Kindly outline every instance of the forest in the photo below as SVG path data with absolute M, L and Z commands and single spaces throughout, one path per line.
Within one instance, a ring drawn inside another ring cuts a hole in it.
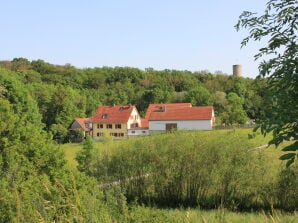
M 215 110 L 217 125 L 220 126 L 224 125 L 243 124 L 258 117 L 261 111 L 263 98 L 265 93 L 266 79 L 253 79 L 221 74 L 213 74 L 206 72 L 196 72 L 172 70 L 157 71 L 150 68 L 144 70 L 128 67 L 109 67 L 78 69 L 69 64 L 62 66 L 54 65 L 41 60 L 30 61 L 24 58 L 16 58 L 11 61 L 0 61 L 1 73 L 8 75 L 19 81 L 37 103 L 38 109 L 41 116 L 44 130 L 51 133 L 56 141 L 63 142 L 68 142 L 68 129 L 74 119 L 78 117 L 92 117 L 98 106 L 103 105 L 136 105 L 143 117 L 150 103 L 189 102 L 196 106 L 213 105 Z

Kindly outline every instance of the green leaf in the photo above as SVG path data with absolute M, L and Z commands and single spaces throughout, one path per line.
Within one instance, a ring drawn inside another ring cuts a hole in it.
M 281 158 L 278 159 L 283 160 L 287 160 L 295 157 L 296 153 L 288 153 L 286 154 L 285 154 L 279 157 Z
M 292 164 L 294 163 L 295 156 L 293 157 L 287 161 L 286 166 L 287 168 Z
M 296 142 L 290 145 L 283 148 L 282 151 L 297 151 L 298 149 L 298 141 L 296 141 Z

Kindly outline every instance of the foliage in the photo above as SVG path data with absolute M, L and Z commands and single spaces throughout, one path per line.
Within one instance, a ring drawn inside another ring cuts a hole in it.
M 95 146 L 92 138 L 90 137 L 92 136 L 87 135 L 85 140 L 83 141 L 82 146 L 83 144 L 83 149 L 77 154 L 76 159 L 78 163 L 78 167 L 77 165 L 78 170 L 84 172 L 88 174 L 90 174 L 90 168 L 89 166 L 91 162 L 92 154 L 95 148 L 94 148 Z
M 297 208 L 297 199 L 291 194 L 296 193 L 295 187 L 298 187 L 297 176 L 293 168 L 294 174 L 290 174 L 291 178 L 283 179 L 285 175 L 278 162 L 267 162 L 271 157 L 266 158 L 261 151 L 251 149 L 265 143 L 269 139 L 264 139 L 260 133 L 255 133 L 253 137 L 248 137 L 249 131 L 223 131 L 207 132 L 178 132 L 141 138 L 135 138 L 115 143 L 99 143 L 97 148 L 99 152 L 92 158 L 90 175 L 94 176 L 102 182 L 107 182 L 101 185 L 106 188 L 116 185 L 120 185 L 130 203 L 136 201 L 142 204 L 155 205 L 167 207 L 198 206 L 205 209 L 224 207 L 233 210 L 257 210 L 264 209 L 271 210 L 272 207 L 292 211 Z M 108 182 L 116 182 L 115 184 Z
M 68 137 L 69 141 L 74 143 L 75 142 L 82 142 L 84 139 L 84 133 L 82 129 L 71 129 L 73 130 L 68 130 L 68 131 L 67 135 L 68 133 L 67 139 Z
M 189 90 L 189 91 L 186 96 L 187 101 L 191 102 L 194 106 L 202 106 L 213 105 L 213 100 L 212 95 L 210 95 L 209 91 L 205 88 L 201 86 L 199 86 L 194 89 Z
M 236 223 L 260 223 L 264 222 L 271 223 L 283 223 L 285 222 L 292 223 L 296 222 L 297 214 L 290 214 L 280 213 L 279 211 L 275 211 L 271 214 L 267 214 L 263 212 L 255 213 L 247 213 L 231 212 L 225 209 L 209 210 L 209 211 L 197 209 L 166 209 L 150 208 L 142 206 L 132 206 L 130 210 L 130 222 L 143 223 L 160 223 L 164 222 L 179 223 L 217 223 L 221 222 Z
M 232 92 L 227 95 L 227 100 L 226 111 L 221 114 L 222 123 L 229 125 L 240 123 L 238 124 L 244 124 L 248 119 L 247 115 L 243 109 L 244 100 L 235 93 L 233 92 Z
M 9 72 L 0 70 L 0 84 L 1 88 L 0 105 L 0 222 L 110 222 L 111 218 L 121 221 L 119 215 L 120 209 L 112 203 L 106 203 L 103 192 L 98 186 L 98 182 L 75 171 L 73 172 L 67 168 L 63 152 L 57 147 L 53 145 L 49 134 L 42 130 L 41 116 L 39 114 L 37 105 L 23 85 Z M 110 199 L 114 199 L 115 193 L 111 193 Z M 126 206 L 125 199 L 122 203 L 122 208 Z
M 54 140 L 58 143 L 62 143 L 66 142 L 66 138 L 68 134 L 68 130 L 61 124 L 52 124 L 50 128 L 50 131 L 53 135 L 53 140 Z
M 284 149 L 289 153 L 285 156 L 280 158 L 288 160 L 287 166 L 291 165 L 298 156 L 298 147 L 295 141 L 298 140 L 298 123 L 297 119 L 298 115 L 298 49 L 297 41 L 298 17 L 298 8 L 296 0 L 270 0 L 263 15 L 258 16 L 254 13 L 246 11 L 242 13 L 236 26 L 237 30 L 243 28 L 249 30 L 249 36 L 243 39 L 242 46 L 246 46 L 249 41 L 258 41 L 263 40 L 267 42 L 265 46 L 259 49 L 258 53 L 255 55 L 255 59 L 264 59 L 259 66 L 260 77 L 264 77 L 268 76 L 268 87 L 266 90 L 266 95 L 263 106 L 267 108 L 262 111 L 262 116 L 258 117 L 258 121 L 263 134 L 273 132 L 274 138 L 270 143 L 277 146 L 285 140 L 294 142 L 289 147 Z
M 203 72 L 196 72 L 172 70 L 164 70 L 158 71 L 151 68 L 143 70 L 127 67 L 108 67 L 81 69 L 76 68 L 68 64 L 61 66 L 51 64 L 41 60 L 29 61 L 24 58 L 16 58 L 11 61 L 0 61 L 0 66 L 7 70 L 11 70 L 10 74 L 20 81 L 24 87 L 28 89 L 34 100 L 37 101 L 39 112 L 42 116 L 45 131 L 51 131 L 52 125 L 60 125 L 59 129 L 68 129 L 74 118 L 83 117 L 92 117 L 95 111 L 99 105 L 128 104 L 132 104 L 136 105 L 140 113 L 144 115 L 149 104 L 152 103 L 191 102 L 195 105 L 211 105 L 215 106 L 216 117 L 220 117 L 227 112 L 228 107 L 223 104 L 228 94 L 234 92 L 244 101 L 243 108 L 245 113 L 251 118 L 256 118 L 259 113 L 262 101 L 261 93 L 264 86 L 259 84 L 260 80 L 252 80 L 247 78 L 237 77 L 220 74 L 214 74 Z M 222 92 L 222 95 L 226 95 L 220 102 L 216 92 Z M 64 138 L 60 141 L 68 142 L 68 138 L 64 133 Z M 238 124 L 236 120 L 232 121 Z

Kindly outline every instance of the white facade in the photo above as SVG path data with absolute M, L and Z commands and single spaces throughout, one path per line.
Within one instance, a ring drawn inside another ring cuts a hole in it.
M 149 129 L 128 129 L 127 134 L 129 137 L 134 136 L 144 136 L 149 135 Z
M 141 122 L 141 118 L 136 108 L 134 108 L 131 113 L 130 117 L 127 123 L 127 129 L 136 128 L 140 126 Z
M 180 120 L 169 121 L 171 120 L 167 121 L 149 121 L 149 127 L 150 131 L 164 131 L 168 130 L 166 128 L 167 124 L 176 124 L 178 130 L 212 130 L 212 120 L 184 120 L 186 121 Z

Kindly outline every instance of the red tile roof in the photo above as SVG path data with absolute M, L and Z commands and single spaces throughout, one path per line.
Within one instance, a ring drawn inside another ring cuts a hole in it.
M 148 129 L 149 127 L 148 119 L 141 119 L 141 128 Z
M 85 123 L 90 123 L 91 121 L 91 119 L 89 118 L 75 118 L 75 121 L 81 126 L 84 131 L 88 131 L 89 130 L 86 126 Z
M 169 103 L 165 104 L 151 104 L 149 105 L 147 110 L 146 112 L 145 119 L 147 119 L 148 120 L 153 110 L 154 111 L 159 110 L 163 108 L 165 106 L 167 107 L 165 108 L 171 109 L 188 108 L 192 107 L 192 104 L 190 103 Z
M 99 106 L 96 112 L 96 113 L 92 119 L 92 122 L 99 123 L 114 123 L 116 122 L 123 123 L 128 121 L 130 117 L 133 110 L 137 108 L 134 106 L 129 106 Z
M 166 104 L 163 110 L 151 112 L 150 116 L 148 120 L 150 121 L 165 120 L 211 120 L 213 117 L 213 107 L 211 106 L 191 107 L 179 107 L 181 108 L 168 107 Z
M 149 123 L 148 123 L 151 113 L 155 111 L 159 111 L 165 108 L 170 109 L 176 109 L 187 108 L 191 108 L 192 106 L 192 104 L 190 103 L 169 103 L 165 104 L 161 103 L 159 104 L 150 104 L 147 109 L 145 117 L 142 121 L 141 127 L 144 128 L 149 128 Z

